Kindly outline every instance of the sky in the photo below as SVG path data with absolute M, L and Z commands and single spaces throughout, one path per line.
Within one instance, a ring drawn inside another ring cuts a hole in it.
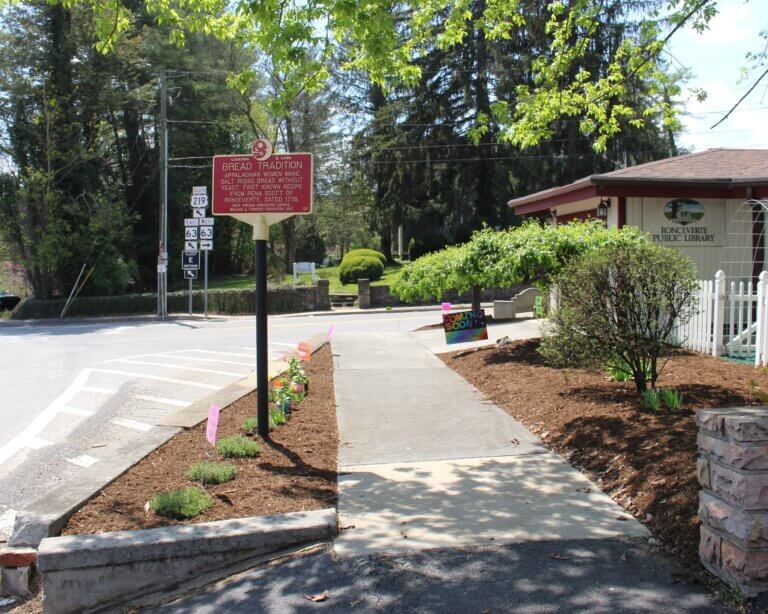
M 715 129 L 710 128 L 747 90 L 757 75 L 741 82 L 741 69 L 748 64 L 745 57 L 748 52 L 760 50 L 766 42 L 758 36 L 760 31 L 768 28 L 768 0 L 719 0 L 720 13 L 710 22 L 710 29 L 700 35 L 689 29 L 682 31 L 672 39 L 667 58 L 675 65 L 691 69 L 692 77 L 687 84 L 688 89 L 700 88 L 707 92 L 707 99 L 699 103 L 688 90 L 685 94 L 685 115 L 681 118 L 686 132 L 679 138 L 679 145 L 698 151 L 714 147 L 757 147 L 768 148 L 768 77 L 752 92 L 728 119 Z

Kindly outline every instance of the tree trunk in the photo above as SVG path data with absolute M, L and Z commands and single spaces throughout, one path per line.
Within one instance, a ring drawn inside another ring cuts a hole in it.
M 472 299 L 471 297 L 472 304 L 472 310 L 478 310 L 481 308 L 482 288 L 476 285 L 472 285 Z

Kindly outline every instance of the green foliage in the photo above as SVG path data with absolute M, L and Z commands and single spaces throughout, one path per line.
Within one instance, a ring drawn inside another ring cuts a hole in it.
M 339 268 L 340 281 L 344 284 L 349 283 L 353 283 L 361 279 L 366 279 L 373 281 L 380 279 L 383 275 L 384 269 L 380 259 L 374 257 L 364 256 L 356 256 L 352 257 L 346 256 L 343 260 Z
M 255 417 L 248 417 L 244 422 L 242 426 L 242 430 L 248 435 L 254 435 L 258 430 L 258 419 Z
M 80 297 L 75 299 L 67 310 L 67 317 L 115 315 L 148 314 L 156 313 L 156 294 L 132 294 L 130 295 L 103 297 Z M 255 307 L 255 291 L 252 287 L 242 289 L 223 289 L 209 290 L 208 308 L 210 313 L 219 314 L 253 314 Z M 269 289 L 267 303 L 269 313 L 288 313 L 304 311 L 308 306 L 302 290 L 286 286 Z M 11 319 L 57 318 L 65 304 L 65 299 L 46 300 L 24 299 L 12 312 Z M 188 291 L 177 291 L 168 293 L 168 308 L 170 313 L 186 312 L 188 308 Z M 193 293 L 193 308 L 197 313 L 203 310 L 204 292 L 196 289 Z
M 277 407 L 269 408 L 269 415 L 270 421 L 273 425 L 277 426 L 285 424 L 286 420 L 286 416 L 284 411 Z
M 307 384 L 309 380 L 305 370 L 298 359 L 295 357 L 291 357 L 288 362 L 288 375 L 291 381 L 300 384 Z
M 156 514 L 170 518 L 182 520 L 192 518 L 198 515 L 209 508 L 213 505 L 213 498 L 198 487 L 187 487 L 187 488 L 160 493 L 154 496 L 150 502 L 150 507 Z
M 521 283 L 534 283 L 543 288 L 570 262 L 582 254 L 609 246 L 634 245 L 647 242 L 647 237 L 636 228 L 607 229 L 599 222 L 572 222 L 555 228 L 529 220 L 521 226 L 501 231 L 486 228 L 475 233 L 469 242 L 460 246 L 452 246 L 438 252 L 434 252 L 405 265 L 392 287 L 392 292 L 405 301 L 440 299 L 449 289 L 464 293 L 474 285 L 484 288 L 512 286 Z
M 675 389 L 669 388 L 665 388 L 658 391 L 661 401 L 668 410 L 675 411 L 681 410 L 682 405 L 682 394 Z
M 298 224 L 296 232 L 296 248 L 295 261 L 300 262 L 313 262 L 317 264 L 321 264 L 325 258 L 326 252 L 326 246 L 324 241 L 312 216 L 303 216 Z
M 187 473 L 187 478 L 192 481 L 200 482 L 204 485 L 213 485 L 225 483 L 231 481 L 236 476 L 236 469 L 234 465 L 227 463 L 221 463 L 205 461 L 193 464 Z
M 364 257 L 375 258 L 381 261 L 382 266 L 386 266 L 387 262 L 386 256 L 380 252 L 376 250 L 364 248 L 354 249 L 346 253 L 342 261 L 342 263 L 347 260 L 355 259 L 359 257 Z
M 659 391 L 655 389 L 646 389 L 641 392 L 640 399 L 641 408 L 658 413 L 661 411 L 661 403 L 662 403 Z
M 237 434 L 232 436 L 220 439 L 216 443 L 216 448 L 219 454 L 225 457 L 232 458 L 239 458 L 254 457 L 259 455 L 261 451 L 261 446 L 252 440 L 242 435 Z
M 633 379 L 633 371 L 631 366 L 623 356 L 618 356 L 609 360 L 606 365 L 606 372 L 610 379 L 617 382 L 626 382 Z M 645 369 L 644 373 L 646 380 L 650 379 L 651 373 L 647 365 L 644 365 Z
M 658 374 L 658 360 L 669 352 L 668 340 L 675 327 L 686 323 L 694 312 L 692 297 L 696 287 L 695 269 L 690 259 L 676 250 L 659 247 L 648 243 L 630 243 L 621 245 L 608 245 L 585 254 L 571 263 L 556 279 L 560 295 L 560 305 L 543 328 L 541 352 L 554 363 L 599 368 L 609 363 L 629 365 L 638 393 L 642 393 L 648 384 L 654 389 Z

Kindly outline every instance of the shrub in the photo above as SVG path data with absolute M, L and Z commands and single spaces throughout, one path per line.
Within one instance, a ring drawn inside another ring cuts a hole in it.
M 649 386 L 654 389 L 658 375 L 658 359 L 668 353 L 668 340 L 676 325 L 684 325 L 693 313 L 692 296 L 696 286 L 694 268 L 691 260 L 678 251 L 645 243 L 636 243 L 602 247 L 575 260 L 556 279 L 560 294 L 560 305 L 543 329 L 542 353 L 556 363 L 590 367 L 600 367 L 620 357 L 630 368 L 639 395 Z
M 342 264 L 344 260 L 357 258 L 362 256 L 365 257 L 369 257 L 379 259 L 382 265 L 382 266 L 386 266 L 387 262 L 386 256 L 382 253 L 376 250 L 364 248 L 351 250 L 347 253 L 342 260 Z
M 270 408 L 269 413 L 270 423 L 274 425 L 281 425 L 285 424 L 286 420 L 285 413 L 281 410 L 277 408 Z
M 249 435 L 255 434 L 258 430 L 258 419 L 254 417 L 248 417 L 244 422 L 242 426 L 242 430 Z
M 682 406 L 682 394 L 677 390 L 669 388 L 666 388 L 659 391 L 659 394 L 661 401 L 667 409 L 674 411 L 680 410 Z
M 230 458 L 242 458 L 258 456 L 261 450 L 261 446 L 252 440 L 242 435 L 238 434 L 218 440 L 216 444 L 216 449 L 222 456 Z
M 68 309 L 66 315 L 72 317 L 114 315 L 151 314 L 156 312 L 157 299 L 156 294 L 147 293 L 118 296 L 88 297 L 80 297 L 75 299 Z M 253 314 L 255 307 L 255 291 L 252 287 L 243 289 L 221 289 L 209 290 L 209 312 L 223 314 Z M 267 305 L 268 313 L 287 313 L 303 311 L 314 307 L 308 303 L 305 293 L 300 290 L 287 287 L 273 287 L 268 290 Z M 23 299 L 10 315 L 12 319 L 58 318 L 66 302 L 65 299 L 42 300 L 36 299 Z M 188 292 L 184 291 L 168 292 L 168 310 L 172 313 L 185 313 L 188 309 Z M 196 289 L 193 293 L 193 309 L 199 313 L 204 309 L 204 291 Z
M 372 281 L 380 279 L 383 275 L 384 267 L 379 259 L 366 256 L 358 256 L 350 259 L 345 257 L 340 266 L 339 271 L 340 281 L 344 284 L 357 282 L 358 279 L 368 279 Z
M 661 411 L 661 399 L 658 391 L 654 389 L 647 389 L 642 391 L 640 398 L 641 407 L 647 410 L 653 411 L 657 413 Z
M 150 507 L 156 514 L 167 517 L 181 520 L 195 517 L 212 506 L 213 502 L 212 497 L 198 487 L 187 487 L 187 488 L 160 493 L 154 496 L 150 503 Z
M 204 461 L 193 464 L 187 473 L 187 478 L 193 481 L 201 482 L 204 484 L 221 484 L 231 481 L 236 476 L 236 469 L 234 465 L 227 463 L 220 463 Z

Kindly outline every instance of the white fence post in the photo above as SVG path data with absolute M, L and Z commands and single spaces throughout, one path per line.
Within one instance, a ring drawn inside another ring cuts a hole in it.
M 757 302 L 755 352 L 755 366 L 760 366 L 765 363 L 766 353 L 766 349 L 765 345 L 766 341 L 766 312 L 765 305 L 766 283 L 768 280 L 768 272 L 764 271 L 759 276 L 759 280 L 757 286 Z
M 722 270 L 718 270 L 715 276 L 714 286 L 712 299 L 713 301 L 713 315 L 712 320 L 713 324 L 712 335 L 712 343 L 711 350 L 712 356 L 720 356 L 723 345 L 724 312 L 725 304 L 725 275 Z

